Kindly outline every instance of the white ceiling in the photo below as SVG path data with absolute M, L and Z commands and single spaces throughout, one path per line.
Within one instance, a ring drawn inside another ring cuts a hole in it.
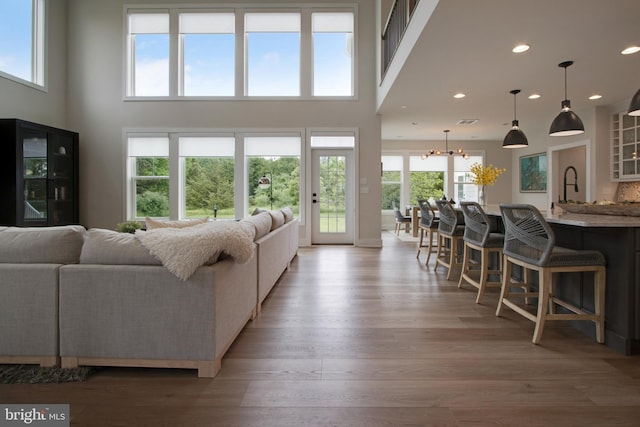
M 622 56 L 619 51 L 631 45 L 640 45 L 640 0 L 440 0 L 407 60 L 378 109 L 382 117 L 382 139 L 387 140 L 442 140 L 444 129 L 450 129 L 449 140 L 502 140 L 512 125 L 514 100 L 510 90 L 518 89 L 522 91 L 517 97 L 517 113 L 521 129 L 548 127 L 559 111 L 564 95 L 564 69 L 557 64 L 570 59 L 575 63 L 567 69 L 568 96 L 575 111 L 629 100 L 640 87 L 640 53 Z M 521 42 L 532 46 L 527 53 L 515 54 L 510 50 Z M 466 126 L 455 124 L 461 119 L 478 119 L 476 124 Z M 534 91 L 543 96 L 536 101 L 526 98 Z M 461 100 L 452 98 L 456 92 L 464 92 L 467 96 Z M 592 101 L 587 98 L 596 92 L 602 95 L 600 100 Z

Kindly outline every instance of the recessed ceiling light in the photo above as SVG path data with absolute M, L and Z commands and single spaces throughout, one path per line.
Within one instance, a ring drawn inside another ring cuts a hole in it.
M 455 124 L 462 125 L 472 125 L 478 122 L 478 119 L 461 119 Z
M 416 122 L 412 122 L 411 125 L 416 126 L 419 124 Z
M 588 97 L 589 100 L 595 100 L 603 98 L 601 97 L 603 96 L 598 94 L 594 94 Z
M 630 46 L 621 51 L 621 54 L 626 55 L 633 54 L 639 52 L 640 52 L 640 46 Z
M 520 53 L 528 51 L 530 48 L 530 46 L 526 44 L 521 44 L 516 46 L 512 49 L 513 54 L 514 53 Z
M 530 95 L 529 95 L 528 99 L 538 99 L 542 96 L 540 94 L 534 93 Z
M 454 98 L 458 99 L 463 98 L 466 96 L 464 93 L 458 93 L 454 95 Z
M 401 107 L 401 109 L 405 109 L 408 107 L 405 105 L 401 105 L 400 109 Z

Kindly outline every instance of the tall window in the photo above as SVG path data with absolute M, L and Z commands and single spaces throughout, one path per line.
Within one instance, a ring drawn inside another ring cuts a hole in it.
M 467 159 L 463 159 L 462 157 L 456 156 L 454 159 L 454 196 L 455 200 L 466 201 L 478 201 L 478 190 L 477 186 L 471 182 L 470 168 L 473 163 L 483 163 L 483 156 L 471 156 Z
M 0 75 L 17 78 L 44 87 L 44 57 L 45 35 L 45 0 L 1 0 L 0 5 Z
M 232 135 L 228 137 L 179 137 L 179 145 L 180 165 L 184 179 L 184 201 L 181 205 L 183 212 L 182 217 L 188 218 L 209 216 L 219 218 L 235 218 L 234 199 L 235 185 L 234 155 L 235 139 Z
M 128 141 L 130 188 L 129 194 L 132 199 L 130 203 L 137 218 L 152 217 L 169 217 L 170 200 L 169 193 L 169 137 L 131 137 Z
M 392 209 L 392 203 L 395 202 L 396 206 L 400 206 L 402 181 L 403 161 L 403 156 L 382 156 L 382 169 L 381 192 L 381 208 L 384 210 Z
M 201 132 L 159 133 L 154 134 L 130 132 L 127 138 L 127 219 L 140 219 L 148 216 L 177 219 L 202 217 L 237 218 L 247 216 L 257 207 L 265 209 L 291 207 L 296 215 L 300 215 L 300 196 L 302 132 L 297 130 L 284 133 L 247 134 L 231 132 L 205 134 Z M 263 176 L 268 177 L 270 185 L 265 188 L 259 181 Z
M 390 152 L 381 156 L 383 165 L 382 169 L 381 210 L 390 210 L 394 200 L 399 207 L 408 204 L 415 205 L 419 199 L 440 199 L 444 195 L 457 201 L 478 201 L 478 187 L 471 182 L 470 166 L 475 162 L 483 163 L 484 157 L 477 152 L 465 159 L 460 156 L 430 156 L 424 159 L 409 152 Z
M 447 158 L 439 156 L 431 156 L 424 160 L 419 156 L 410 156 L 410 175 L 409 179 L 410 185 L 410 198 L 409 203 L 413 205 L 417 205 L 419 199 L 440 199 L 444 193 L 444 184 L 447 167 Z
M 293 208 L 295 214 L 299 214 L 300 184 L 300 166 L 301 138 L 297 136 L 247 136 L 245 140 L 245 155 L 247 159 L 247 167 L 249 208 L 252 212 L 255 208 L 272 209 L 277 209 L 289 206 Z M 270 186 L 258 185 L 262 177 L 269 178 Z
M 334 13 L 312 13 L 313 50 L 313 96 L 353 96 L 353 66 L 354 62 L 353 45 L 354 18 L 352 13 Z
M 182 94 L 186 96 L 233 96 L 235 88 L 235 68 L 234 64 L 235 52 L 235 15 L 231 13 L 181 13 L 179 19 L 179 27 L 182 57 L 181 66 L 181 72 Z
M 169 28 L 169 13 L 131 13 L 128 18 L 129 23 L 128 46 L 130 51 L 129 58 L 129 83 L 128 94 L 134 96 L 169 96 L 169 63 L 170 51 Z
M 246 13 L 245 18 L 247 77 L 247 95 L 252 96 L 300 96 L 300 13 Z

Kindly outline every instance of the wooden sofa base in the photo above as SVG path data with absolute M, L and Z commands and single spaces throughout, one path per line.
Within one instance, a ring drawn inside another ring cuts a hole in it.
M 111 358 L 66 356 L 61 358 L 61 364 L 62 368 L 76 368 L 80 366 L 100 366 L 123 367 L 165 368 L 184 369 L 198 369 L 198 378 L 214 378 L 221 369 L 223 357 L 249 321 L 255 319 L 256 313 L 255 308 L 250 316 L 240 328 L 234 333 L 232 338 L 225 344 L 224 348 L 219 357 L 212 361 L 206 360 L 180 360 L 164 359 Z
M 100 366 L 123 367 L 167 368 L 186 369 L 198 369 L 198 377 L 205 378 L 214 378 L 221 369 L 222 357 L 212 361 L 171 360 L 145 359 L 98 358 L 84 357 L 62 357 L 61 363 L 63 368 L 76 368 L 80 366 Z
M 55 367 L 60 366 L 60 358 L 56 356 L 0 356 L 0 364 L 36 364 L 42 367 Z

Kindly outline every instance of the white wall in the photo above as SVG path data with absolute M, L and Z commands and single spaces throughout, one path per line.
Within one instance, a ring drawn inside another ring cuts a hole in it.
M 85 226 L 111 228 L 124 219 L 124 177 L 123 129 L 128 127 L 171 128 L 288 128 L 357 127 L 359 131 L 359 156 L 356 162 L 360 174 L 356 179 L 366 178 L 368 193 L 359 194 L 357 218 L 356 244 L 380 246 L 380 217 L 366 214 L 374 209 L 379 210 L 380 186 L 379 179 L 380 121 L 375 112 L 375 18 L 374 1 L 357 0 L 359 17 L 358 60 L 359 99 L 355 101 L 235 101 L 226 102 L 206 101 L 123 101 L 123 56 L 124 38 L 123 0 L 69 0 L 69 125 L 80 132 L 81 154 L 81 221 Z M 128 3 L 137 4 L 163 4 L 163 1 L 136 0 Z M 223 3 L 216 0 L 199 2 L 208 4 Z M 306 236 L 308 231 L 303 228 L 300 236 Z M 302 3 L 325 3 L 315 0 Z
M 557 203 L 558 195 L 562 196 L 562 186 L 564 169 L 556 164 L 551 165 L 548 177 L 548 191 L 544 193 L 520 193 L 518 184 L 519 156 L 545 152 L 549 155 L 553 153 L 557 154 L 552 157 L 548 156 L 548 160 L 553 163 L 553 159 L 557 164 L 558 156 L 564 148 L 573 149 L 577 145 L 584 145 L 588 153 L 587 158 L 589 174 L 585 172 L 584 198 L 595 200 L 611 199 L 618 184 L 610 181 L 610 109 L 602 107 L 593 107 L 575 111 L 581 119 L 585 127 L 585 133 L 580 135 L 565 137 L 550 137 L 548 133 L 550 124 L 554 117 L 554 112 L 550 112 L 549 123 L 538 123 L 536 127 L 521 124 L 523 130 L 527 136 L 529 143 L 529 147 L 515 150 L 512 160 L 512 168 L 516 174 L 512 191 L 512 198 L 514 203 L 524 203 L 531 204 L 542 210 L 548 209 L 552 201 Z M 587 189 L 591 190 L 590 194 L 586 194 Z
M 66 103 L 67 81 L 66 71 L 67 59 L 66 30 L 67 0 L 47 2 L 48 10 L 48 20 L 46 26 L 46 34 L 48 46 L 46 65 L 48 85 L 47 90 L 42 90 L 31 87 L 6 78 L 0 77 L 0 118 L 17 118 L 61 128 L 67 127 L 67 107 Z

